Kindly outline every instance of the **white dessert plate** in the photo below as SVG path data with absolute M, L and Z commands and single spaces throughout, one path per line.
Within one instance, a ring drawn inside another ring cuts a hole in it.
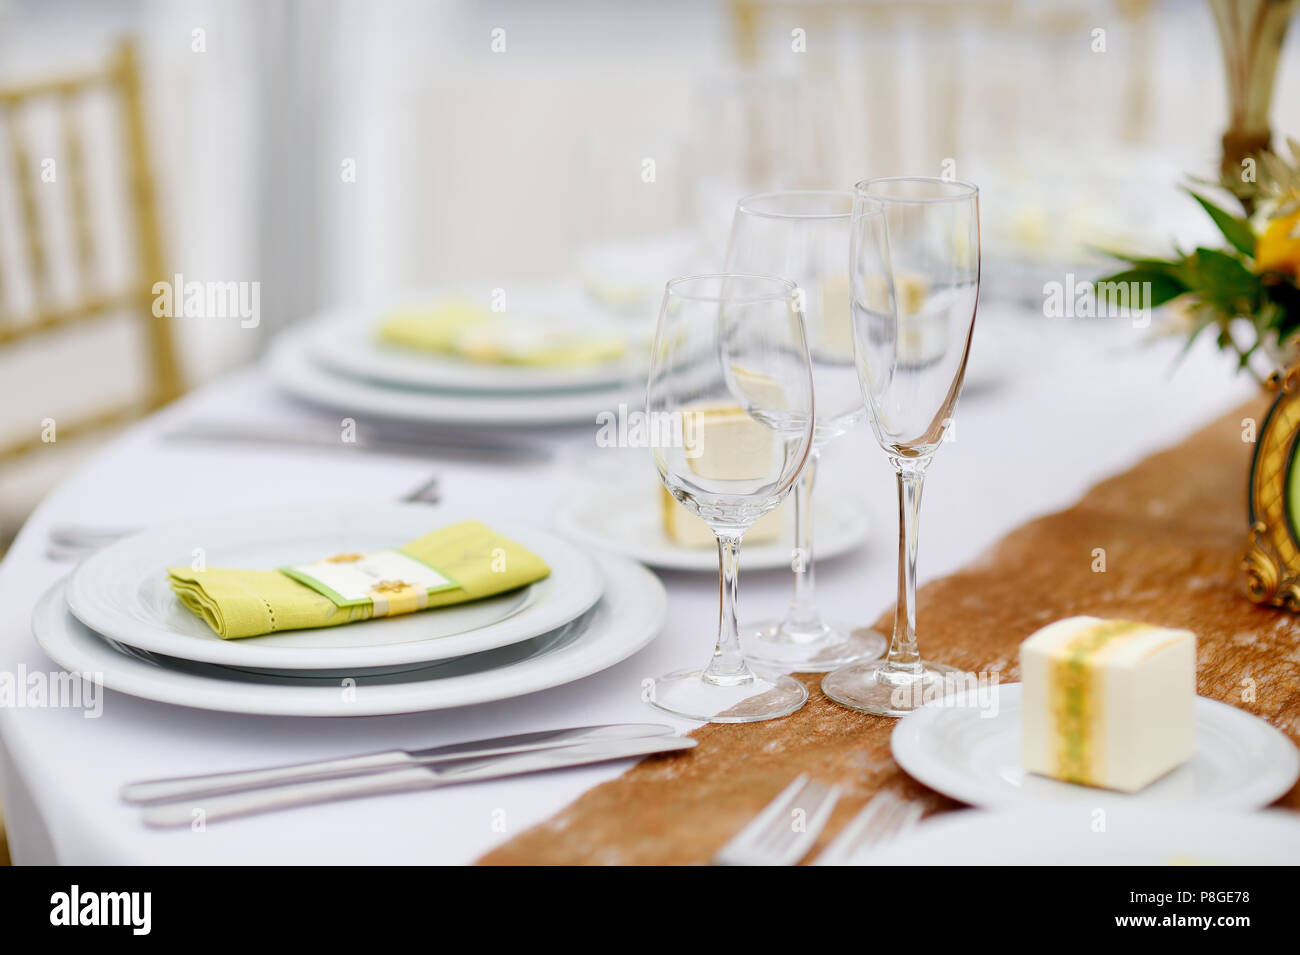
M 666 594 L 657 577 L 635 563 L 611 556 L 603 559 L 604 595 L 592 610 L 558 630 L 521 643 L 398 673 L 358 673 L 348 680 L 289 674 L 282 678 L 157 657 L 138 650 L 122 652 L 74 618 L 66 606 L 63 582 L 43 596 L 33 616 L 33 631 L 44 652 L 67 671 L 88 674 L 104 687 L 148 700 L 217 711 L 280 716 L 333 717 L 385 715 L 457 707 L 510 698 L 572 682 L 615 665 L 648 644 L 661 631 L 666 615 Z
M 922 823 L 915 831 L 855 856 L 850 864 L 878 866 L 932 865 L 1140 865 L 1161 866 L 1212 865 L 1294 865 L 1300 856 L 1300 822 L 1290 813 L 1278 810 L 1255 813 L 1234 813 L 1172 808 L 1133 802 L 1099 808 L 1091 806 L 1021 808 L 1014 812 L 963 811 L 947 813 Z
M 304 328 L 306 351 L 315 361 L 331 371 L 357 379 L 410 389 L 439 392 L 502 393 L 530 393 L 587 390 L 625 386 L 633 379 L 639 386 L 646 373 L 644 360 L 628 359 L 568 367 L 479 363 L 382 343 L 377 337 L 375 316 L 359 311 L 332 311 Z M 595 332 L 609 336 L 616 330 L 596 328 Z
M 311 358 L 305 331 L 296 328 L 278 337 L 268 355 L 266 368 L 275 384 L 286 393 L 302 401 L 356 418 L 407 423 L 433 424 L 466 427 L 513 427 L 547 425 L 596 424 L 598 414 L 617 411 L 621 403 L 640 408 L 644 400 L 644 383 L 595 390 L 497 394 L 423 391 L 371 382 L 335 372 Z
M 718 556 L 714 546 L 695 548 L 674 543 L 664 531 L 657 485 L 639 478 L 590 486 L 576 494 L 558 509 L 551 524 L 559 533 L 583 545 L 622 554 L 654 568 L 718 574 Z M 840 556 L 861 546 L 869 538 L 870 518 L 865 505 L 854 496 L 826 492 L 814 497 L 815 558 L 820 561 Z M 742 549 L 742 570 L 788 569 L 791 565 L 794 537 L 792 505 L 783 507 L 784 530 L 780 540 L 759 543 L 746 541 Z
M 134 647 L 180 659 L 230 666 L 297 670 L 381 667 L 441 660 L 500 647 L 551 631 L 585 613 L 600 597 L 603 583 L 595 561 L 576 546 L 545 530 L 512 522 L 485 521 L 490 527 L 539 555 L 552 570 L 548 578 L 507 593 L 468 603 L 334 627 L 289 631 L 244 639 L 224 640 L 181 604 L 168 585 L 167 566 L 189 566 L 200 547 L 207 567 L 271 568 L 319 559 L 340 552 L 366 552 L 400 545 L 424 533 L 475 516 L 426 505 L 387 505 L 379 507 L 339 507 L 212 518 L 143 531 L 106 547 L 80 564 L 68 579 L 68 607 L 80 621 L 106 638 Z
M 1196 750 L 1190 760 L 1137 793 L 1129 794 L 1062 782 L 1028 773 L 1021 766 L 1021 685 L 1004 684 L 996 688 L 996 707 L 980 707 L 980 691 L 967 691 L 927 704 L 899 721 L 891 736 L 891 749 L 898 764 L 918 781 L 954 799 L 983 808 L 1001 809 L 1046 803 L 1092 806 L 1113 803 L 1195 808 L 1203 810 L 1246 810 L 1264 807 L 1288 791 L 1300 775 L 1300 751 L 1283 733 L 1248 712 L 1198 696 L 1195 709 Z

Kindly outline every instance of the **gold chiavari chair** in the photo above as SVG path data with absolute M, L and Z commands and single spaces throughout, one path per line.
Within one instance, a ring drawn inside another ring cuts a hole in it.
M 59 418 L 56 425 L 58 441 L 120 424 L 176 398 L 183 388 L 168 318 L 153 316 L 154 282 L 166 279 L 155 195 L 150 169 L 140 80 L 135 46 L 123 40 L 104 67 L 74 75 L 0 89 L 0 154 L 7 150 L 8 181 L 0 181 L 0 209 L 11 203 L 22 253 L 0 258 L 0 352 L 33 339 L 84 324 L 128 315 L 142 323 L 147 378 L 139 398 L 109 402 L 71 419 Z M 109 99 L 121 141 L 121 190 L 132 222 L 113 223 L 114 233 L 130 246 L 132 261 L 126 278 L 105 282 L 96 266 L 102 250 L 97 243 L 82 116 L 78 108 L 91 96 Z M 49 226 L 37 193 L 44 183 L 23 123 L 36 108 L 57 110 L 62 157 L 56 180 L 65 193 L 63 209 L 70 218 L 74 289 L 68 294 L 55 294 Z M 16 439 L 0 445 L 0 465 L 46 444 L 39 420 Z M 5 286 L 12 288 L 22 279 L 33 307 L 17 312 Z

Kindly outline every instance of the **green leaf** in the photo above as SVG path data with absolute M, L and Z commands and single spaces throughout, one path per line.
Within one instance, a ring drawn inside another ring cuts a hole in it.
M 1263 294 L 1262 280 L 1234 256 L 1218 250 L 1200 248 L 1184 262 L 1188 286 L 1205 302 L 1223 311 L 1251 315 L 1256 312 Z
M 1220 250 L 1198 247 L 1195 251 L 1184 263 L 1184 269 L 1197 280 L 1211 287 L 1237 290 L 1244 294 L 1252 294 L 1260 285 L 1260 278 L 1248 269 L 1242 261 L 1235 256 Z
M 1247 220 L 1234 216 L 1194 191 L 1188 190 L 1189 194 L 1202 206 L 1231 245 L 1243 254 L 1253 257 L 1255 253 L 1255 236 Z
M 1185 293 L 1189 290 L 1186 284 L 1174 275 L 1172 270 L 1143 267 L 1125 270 L 1097 280 L 1095 288 L 1098 300 L 1117 305 L 1115 298 L 1121 286 L 1125 287 L 1124 294 L 1128 300 L 1128 304 L 1133 304 L 1127 290 L 1134 284 L 1146 286 L 1147 295 L 1143 300 L 1147 307 L 1157 307 Z
M 1176 268 L 1180 263 L 1180 259 L 1160 259 L 1148 258 L 1130 253 L 1126 253 L 1097 246 L 1089 245 L 1085 247 L 1088 251 L 1102 255 L 1137 266 L 1145 266 L 1153 269 L 1166 268 Z

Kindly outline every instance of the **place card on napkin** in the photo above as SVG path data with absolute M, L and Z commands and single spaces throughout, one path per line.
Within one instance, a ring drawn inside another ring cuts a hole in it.
M 551 571 L 540 557 L 477 521 L 464 521 L 433 532 L 395 549 L 368 554 L 342 554 L 313 563 L 268 570 L 167 568 L 171 586 L 184 606 L 202 619 L 223 639 L 238 639 L 289 630 L 342 625 L 371 618 L 462 603 L 512 590 L 546 577 Z
M 398 549 L 367 554 L 347 553 L 306 564 L 280 568 L 282 573 L 328 597 L 340 606 L 371 606 L 373 616 L 410 612 L 427 607 L 429 595 L 456 587 L 456 583 L 433 567 Z
M 393 312 L 379 325 L 378 336 L 382 343 L 458 357 L 477 363 L 552 366 L 595 364 L 616 360 L 624 356 L 628 346 L 624 339 L 571 323 L 539 317 L 532 321 L 510 320 L 481 307 L 460 303 L 450 303 L 429 309 L 406 309 Z

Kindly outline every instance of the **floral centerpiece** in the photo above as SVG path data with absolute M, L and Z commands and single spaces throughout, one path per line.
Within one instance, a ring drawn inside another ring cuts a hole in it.
M 1300 141 L 1288 140 L 1289 159 L 1266 150 L 1243 167 L 1242 177 L 1219 183 L 1239 207 L 1236 212 L 1214 202 L 1200 191 L 1188 190 L 1218 228 L 1227 244 L 1219 248 L 1198 247 L 1190 251 L 1177 250 L 1170 258 L 1149 258 L 1110 253 L 1128 264 L 1126 268 L 1097 281 L 1099 297 L 1116 288 L 1143 288 L 1146 305 L 1153 307 L 1173 303 L 1186 323 L 1189 340 L 1212 328 L 1220 347 L 1235 353 L 1240 367 L 1260 378 L 1251 363 L 1261 348 L 1275 364 L 1290 365 L 1300 354 L 1300 206 Z

